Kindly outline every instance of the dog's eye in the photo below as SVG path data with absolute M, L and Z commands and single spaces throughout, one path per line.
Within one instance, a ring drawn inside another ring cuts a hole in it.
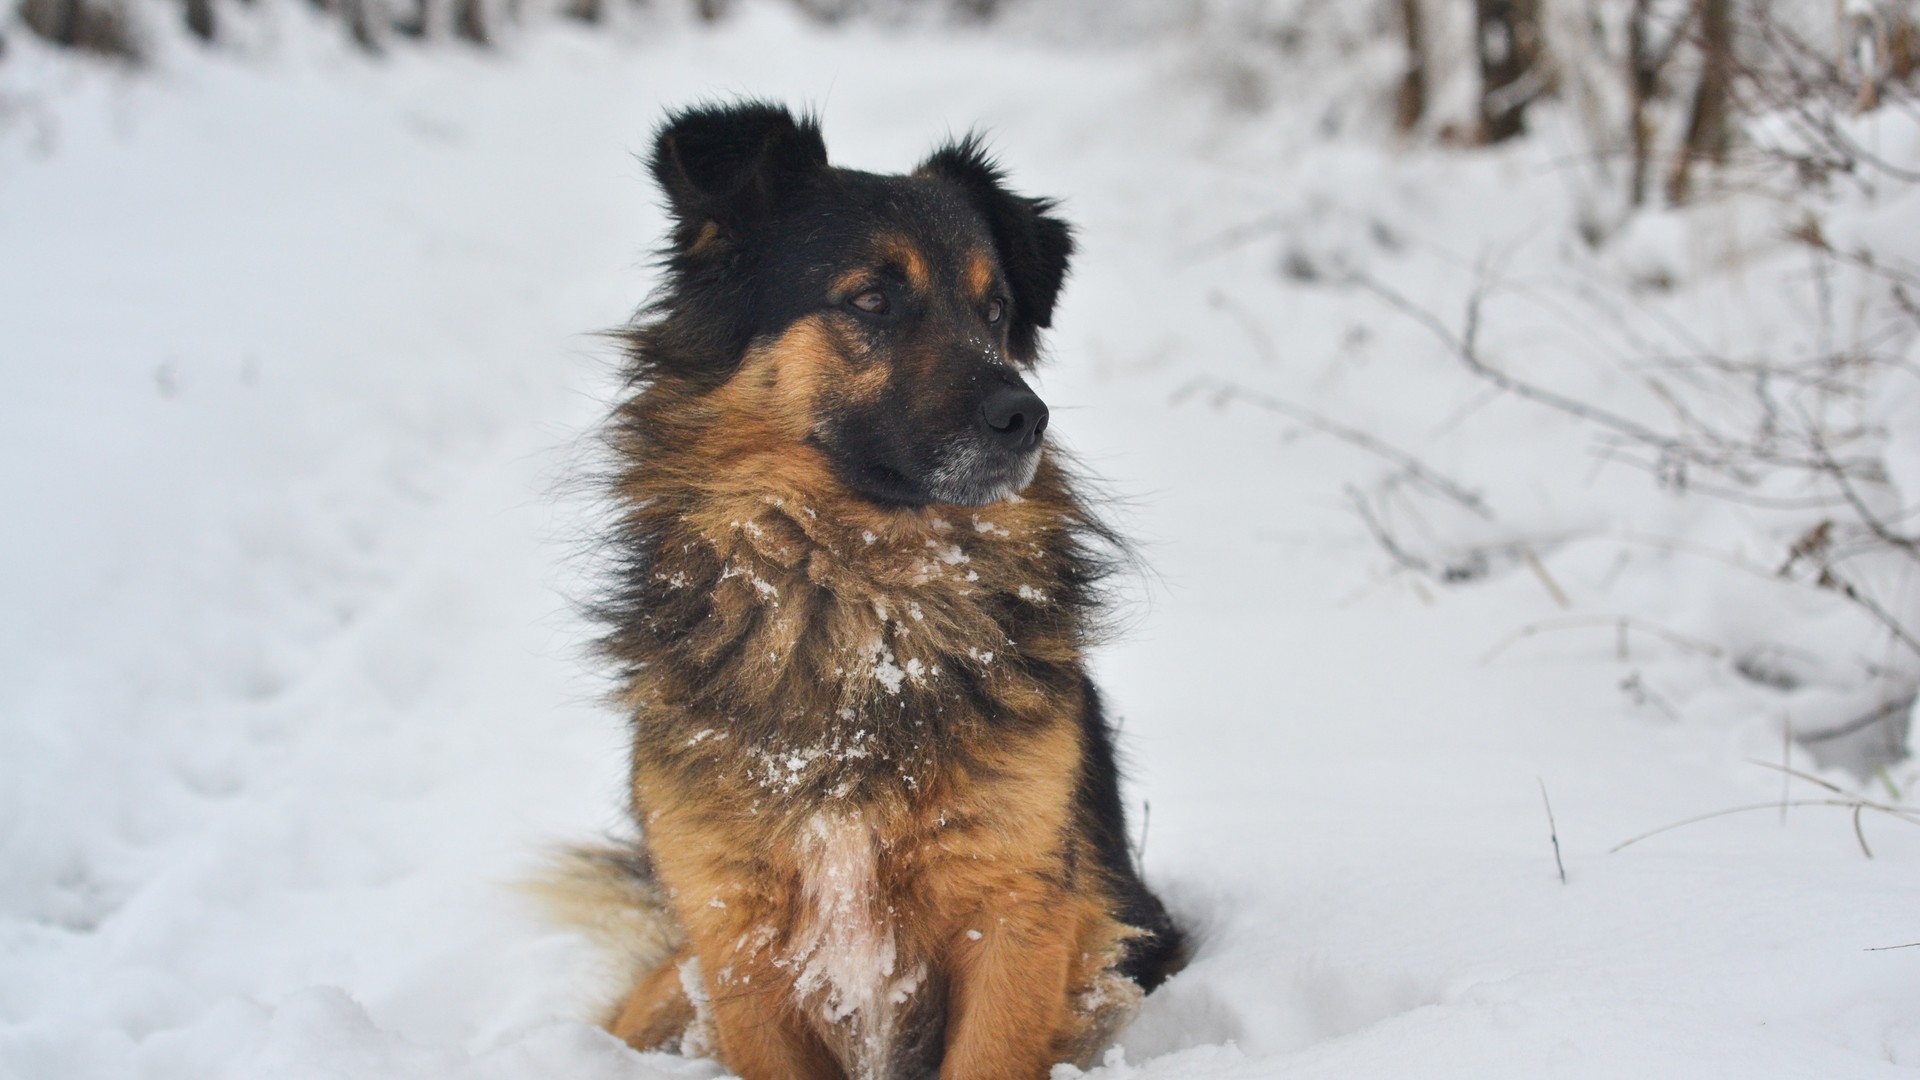
M 1003 299 L 996 297 L 989 301 L 986 312 L 986 320 L 991 325 L 997 325 L 1001 322 L 1005 315 L 1007 305 Z
M 879 290 L 868 290 L 855 295 L 848 302 L 856 309 L 867 314 L 876 315 L 885 314 L 889 307 L 888 297 Z

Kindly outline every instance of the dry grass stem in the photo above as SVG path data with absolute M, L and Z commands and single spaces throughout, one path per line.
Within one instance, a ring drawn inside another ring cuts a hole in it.
M 1616 653 L 1622 660 L 1628 657 L 1627 643 L 1629 631 L 1638 631 L 1667 642 L 1685 650 L 1717 658 L 1724 655 L 1724 649 L 1633 615 L 1575 615 L 1527 624 L 1505 637 L 1479 659 L 1481 665 L 1487 665 L 1512 646 L 1520 641 L 1545 633 L 1596 627 L 1612 628 L 1616 633 Z

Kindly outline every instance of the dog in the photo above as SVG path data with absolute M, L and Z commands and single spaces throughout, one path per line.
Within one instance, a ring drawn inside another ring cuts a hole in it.
M 1185 939 L 1135 868 L 1119 791 L 1113 734 L 1083 659 L 1101 621 L 1101 583 L 1125 549 L 1090 508 L 1048 436 L 1049 409 L 1028 384 L 1075 246 L 1052 201 L 1016 195 L 975 136 L 944 144 L 908 175 L 882 175 L 830 166 L 817 120 L 762 101 L 680 110 L 659 129 L 649 163 L 673 220 L 660 291 L 623 334 L 631 381 L 610 422 L 616 582 L 600 611 L 632 733 L 631 798 L 641 840 L 584 855 L 574 896 L 628 929 L 633 982 L 606 1025 L 634 1047 L 710 1054 L 747 1080 L 1039 1080 L 1058 1062 L 1090 1063 L 1142 998 L 1184 963 Z

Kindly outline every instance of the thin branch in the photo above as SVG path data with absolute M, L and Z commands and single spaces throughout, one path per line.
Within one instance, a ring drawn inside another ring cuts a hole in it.
M 1136 876 L 1144 877 L 1144 858 L 1148 836 L 1151 808 L 1150 800 L 1142 800 L 1141 826 L 1137 842 L 1133 846 L 1132 854 Z
M 1793 512 L 1825 511 L 1846 505 L 1841 496 L 1794 498 L 1775 498 L 1704 482 L 1688 477 L 1678 482 L 1678 486 L 1686 491 L 1757 509 Z M 1595 454 L 1601 461 L 1624 465 L 1647 473 L 1664 486 L 1676 486 L 1672 479 L 1673 469 L 1670 459 L 1646 461 L 1629 452 L 1639 448 L 1628 444 L 1605 445 Z
M 1687 650 L 1718 658 L 1724 654 L 1724 650 L 1710 643 L 1699 640 L 1631 615 L 1575 615 L 1527 624 L 1505 637 L 1479 659 L 1478 664 L 1487 665 L 1519 641 L 1545 633 L 1599 626 L 1613 628 L 1620 634 L 1623 641 L 1628 630 L 1635 629 Z
M 1211 305 L 1224 311 L 1233 319 L 1248 339 L 1264 366 L 1273 367 L 1279 365 L 1280 359 L 1272 341 L 1246 306 L 1224 291 L 1215 289 L 1208 297 Z
M 1523 560 L 1543 588 L 1558 607 L 1564 610 L 1572 607 L 1574 603 L 1550 573 L 1532 546 L 1521 546 L 1520 551 Z
M 1782 725 L 1782 759 L 1779 767 L 1782 774 L 1780 804 L 1780 823 L 1784 826 L 1787 820 L 1787 814 L 1791 793 L 1792 770 L 1790 765 L 1792 746 L 1794 741 L 1792 720 L 1789 714 Z
M 1200 376 L 1176 391 L 1173 400 L 1177 402 L 1197 391 L 1210 391 L 1217 402 L 1239 401 L 1285 417 L 1297 423 L 1345 442 L 1392 464 L 1407 477 L 1426 488 L 1455 502 L 1484 520 L 1493 520 L 1494 516 L 1481 494 L 1432 468 L 1413 455 L 1354 427 L 1335 421 L 1309 408 L 1228 382 Z
M 1705 436 L 1704 442 L 1663 433 L 1626 417 L 1517 378 L 1488 365 L 1479 352 L 1478 338 L 1487 291 L 1484 283 L 1473 290 L 1467 300 L 1462 331 L 1457 334 L 1437 316 L 1373 277 L 1357 271 L 1348 278 L 1430 332 L 1473 373 L 1501 390 L 1588 422 L 1633 446 L 1652 448 L 1660 460 L 1647 466 L 1663 482 L 1683 489 L 1697 486 L 1686 476 L 1689 464 L 1729 476 L 1741 484 L 1754 484 L 1753 469 L 1784 469 L 1808 473 L 1831 482 L 1862 525 L 1882 543 L 1915 561 L 1920 561 L 1920 538 L 1901 534 L 1865 503 L 1855 481 L 1885 482 L 1883 466 L 1869 457 L 1844 462 L 1832 453 L 1818 426 L 1802 413 L 1802 428 L 1810 453 L 1781 452 L 1771 441 L 1745 441 L 1726 437 L 1706 428 L 1682 407 L 1679 421 Z M 1830 561 L 1822 565 L 1816 586 L 1840 595 L 1864 611 L 1913 652 L 1920 655 L 1920 638 L 1875 598 L 1838 574 Z M 1713 487 L 1702 493 L 1779 509 L 1809 509 L 1802 499 L 1789 501 Z M 1663 395 L 1670 405 L 1679 405 L 1670 395 Z
M 1778 801 L 1736 807 L 1688 818 L 1633 837 L 1613 847 L 1609 853 L 1614 853 L 1648 838 L 1685 826 L 1736 814 L 1778 808 L 1783 814 L 1788 806 L 1831 806 L 1849 809 L 1854 836 L 1864 856 L 1871 859 L 1873 854 L 1864 834 L 1863 815 L 1870 810 L 1907 823 L 1920 826 L 1920 810 L 1851 795 L 1833 783 L 1789 766 L 1755 760 L 1750 762 L 1763 768 L 1776 769 L 1789 777 L 1806 781 L 1835 794 L 1834 798 L 1791 800 L 1784 798 Z
M 1834 573 L 1830 567 L 1821 571 L 1816 583 L 1820 587 L 1837 593 L 1867 612 L 1887 630 L 1892 636 L 1917 654 L 1920 654 L 1920 640 L 1905 628 L 1903 624 L 1876 601 L 1860 591 L 1850 582 Z
M 1556 823 L 1543 778 L 1537 778 L 1549 823 L 1550 838 L 1560 882 L 1565 885 L 1569 882 L 1562 858 Z
M 1435 315 L 1369 275 L 1357 271 L 1346 279 L 1373 294 L 1429 331 L 1477 376 L 1514 395 L 1547 406 L 1607 428 L 1641 442 L 1690 458 L 1694 457 L 1687 444 L 1624 417 L 1518 379 L 1487 364 L 1478 354 L 1477 338 L 1484 290 L 1478 287 L 1468 298 L 1463 332 L 1457 335 Z
M 1659 451 L 1663 458 L 1698 465 L 1751 483 L 1736 465 L 1764 465 L 1830 476 L 1835 469 L 1849 477 L 1880 479 L 1879 462 L 1868 457 L 1844 462 L 1825 452 L 1806 456 L 1782 453 L 1766 445 L 1742 441 L 1705 427 L 1690 415 L 1682 415 L 1683 421 L 1700 432 L 1700 441 L 1664 433 L 1615 413 L 1518 378 L 1489 365 L 1480 354 L 1478 337 L 1487 289 L 1479 285 L 1468 297 L 1461 333 L 1457 334 L 1433 313 L 1365 272 L 1353 272 L 1345 280 L 1369 292 L 1427 330 L 1474 374 L 1502 390 L 1593 424 L 1627 440 Z M 1669 394 L 1662 399 L 1673 405 Z
M 1749 763 L 1764 768 L 1779 771 L 1788 779 L 1798 779 L 1815 785 L 1840 796 L 1849 797 L 1849 793 L 1838 786 L 1822 778 L 1785 765 L 1753 759 L 1749 759 Z
M 1698 5 L 1689 5 L 1687 13 L 1680 21 L 1676 23 L 1664 46 L 1657 50 L 1651 66 L 1657 71 L 1663 69 L 1671 59 L 1680 44 L 1686 39 Z
M 1668 824 L 1633 837 L 1616 845 L 1608 851 L 1611 854 L 1655 836 L 1687 826 L 1729 816 L 1756 811 L 1778 809 L 1781 804 L 1775 800 L 1762 803 L 1734 807 L 1699 815 Z M 1795 799 L 1786 805 L 1797 807 L 1827 806 L 1851 809 L 1858 807 L 1875 810 L 1920 827 L 1920 817 L 1911 809 L 1890 807 L 1857 799 Z
M 1364 495 L 1357 487 L 1350 484 L 1344 488 L 1355 512 L 1374 539 L 1376 544 L 1400 567 L 1430 577 L 1437 577 L 1428 561 L 1405 550 L 1386 527 L 1378 519 Z
M 1920 540 L 1894 532 L 1888 524 L 1866 504 L 1845 470 L 1832 458 L 1817 427 L 1808 422 L 1807 427 L 1812 448 L 1818 456 L 1824 470 L 1835 482 L 1841 493 L 1860 520 L 1878 540 L 1920 562 Z
M 1193 245 L 1184 254 L 1186 261 L 1199 262 L 1237 247 L 1242 244 L 1286 227 L 1291 223 L 1291 218 L 1278 214 L 1272 214 L 1255 220 L 1234 225 L 1207 239 Z
M 1904 698 L 1891 701 L 1863 715 L 1832 728 L 1798 737 L 1802 744 L 1814 744 L 1841 738 L 1862 731 L 1911 711 L 1916 701 L 1916 695 L 1909 695 Z

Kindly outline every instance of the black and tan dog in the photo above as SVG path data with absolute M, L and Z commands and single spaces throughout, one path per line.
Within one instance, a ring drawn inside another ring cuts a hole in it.
M 1041 1079 L 1053 1062 L 1085 1060 L 1183 957 L 1181 937 L 1130 861 L 1110 730 L 1083 665 L 1112 544 L 1044 439 L 1049 411 L 1024 380 L 1067 270 L 1073 242 L 1050 202 L 1013 195 L 973 139 L 941 148 L 908 176 L 831 168 L 816 123 L 765 103 L 685 110 L 663 126 L 650 163 L 675 219 L 663 290 L 628 333 L 633 393 L 616 411 L 619 586 L 604 610 L 633 723 L 632 800 L 643 838 L 634 850 L 600 856 L 629 922 L 651 920 L 655 937 L 609 1027 L 635 1046 L 711 1052 L 747 1080 Z

